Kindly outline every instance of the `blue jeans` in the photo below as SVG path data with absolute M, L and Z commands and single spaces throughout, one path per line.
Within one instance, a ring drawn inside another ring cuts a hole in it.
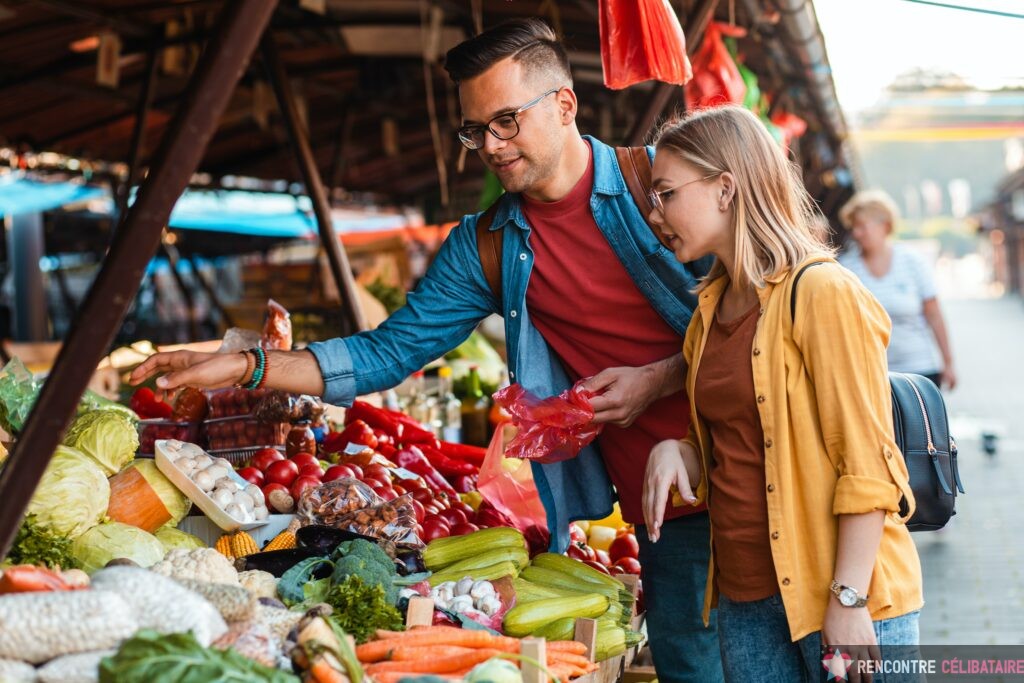
M 722 661 L 726 682 L 771 681 L 801 682 L 808 683 L 827 680 L 829 673 L 824 667 L 820 630 L 792 643 L 783 601 L 779 595 L 752 602 L 735 602 L 719 595 L 718 620 Z M 898 617 L 874 622 L 874 630 L 884 659 L 918 659 L 917 648 L 919 641 L 919 612 L 915 611 Z M 922 676 L 911 674 L 887 674 L 873 673 L 872 683 L 910 683 L 924 680 Z
M 710 523 L 707 513 L 699 513 L 667 521 L 662 528 L 660 541 L 653 544 L 648 540 L 646 526 L 636 526 L 646 610 L 646 619 L 651 650 L 659 683 L 719 683 L 723 678 L 715 615 L 712 611 L 709 628 L 704 626 L 702 616 L 705 588 L 710 552 Z

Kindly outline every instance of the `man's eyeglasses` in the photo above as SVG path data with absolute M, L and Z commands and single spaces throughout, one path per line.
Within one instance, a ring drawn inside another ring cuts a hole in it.
M 548 95 L 558 92 L 562 88 L 556 88 L 550 90 L 512 111 L 498 115 L 483 125 L 469 125 L 461 127 L 458 131 L 458 136 L 463 145 L 468 149 L 475 150 L 483 148 L 485 136 L 488 131 L 496 138 L 502 140 L 508 140 L 514 138 L 520 131 L 518 119 L 518 115 L 540 103 Z
M 701 178 L 695 179 L 668 189 L 659 191 L 653 190 L 648 191 L 647 196 L 651 209 L 656 209 L 664 213 L 665 208 L 664 201 L 671 198 L 672 193 L 688 185 L 710 179 L 716 177 L 721 174 L 716 173 Z

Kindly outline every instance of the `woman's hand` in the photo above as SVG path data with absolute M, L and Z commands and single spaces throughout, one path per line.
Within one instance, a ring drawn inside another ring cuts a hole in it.
M 952 364 L 951 363 L 947 363 L 942 371 L 940 380 L 941 386 L 951 391 L 957 386 L 957 377 Z
M 692 505 L 697 502 L 693 489 L 693 484 L 700 481 L 700 462 L 698 453 L 690 443 L 679 440 L 669 440 L 658 443 L 652 450 L 647 465 L 642 499 L 645 523 L 650 541 L 655 543 L 660 535 L 660 529 L 664 519 L 664 512 L 669 498 L 671 487 L 675 485 L 684 501 Z
M 870 673 L 860 673 L 857 668 L 856 661 L 881 661 L 881 656 L 870 614 L 867 608 L 851 608 L 843 607 L 834 596 L 830 596 L 821 635 L 823 649 L 833 645 L 839 647 L 842 654 L 848 654 L 853 658 L 848 665 L 848 680 L 852 683 L 867 683 L 873 680 Z

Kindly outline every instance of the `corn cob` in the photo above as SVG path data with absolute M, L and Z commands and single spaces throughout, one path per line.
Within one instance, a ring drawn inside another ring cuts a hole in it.
M 244 531 L 239 531 L 231 537 L 231 549 L 232 555 L 236 558 L 244 557 L 259 552 L 259 549 L 251 535 Z
M 273 538 L 263 549 L 263 552 L 297 548 L 296 534 L 286 529 Z
M 607 597 L 596 593 L 579 597 L 557 598 L 515 606 L 504 616 L 503 629 L 508 636 L 523 637 L 556 620 L 568 617 L 594 618 L 602 614 L 607 610 L 609 602 Z
M 442 538 L 432 541 L 423 552 L 423 560 L 426 567 L 432 571 L 437 571 L 457 562 L 497 548 L 526 548 L 525 540 L 520 530 L 504 527 L 495 527 L 477 531 L 467 535 Z
M 215 545 L 215 549 L 230 560 L 236 559 L 232 552 L 231 546 L 232 538 L 230 534 L 225 534 L 220 537 Z

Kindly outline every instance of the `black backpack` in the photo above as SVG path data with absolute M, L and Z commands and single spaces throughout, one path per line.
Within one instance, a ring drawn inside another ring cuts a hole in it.
M 915 512 L 905 525 L 911 531 L 925 531 L 941 529 L 955 513 L 956 492 L 965 493 L 957 466 L 957 447 L 949 431 L 946 407 L 938 387 L 926 377 L 909 373 L 889 372 L 892 402 L 895 441 L 904 458 L 916 504 Z M 800 278 L 807 269 L 824 262 L 816 262 L 804 266 L 795 276 L 791 292 L 791 320 L 795 320 L 796 288 Z M 905 515 L 909 506 L 904 498 L 900 503 L 900 514 Z

